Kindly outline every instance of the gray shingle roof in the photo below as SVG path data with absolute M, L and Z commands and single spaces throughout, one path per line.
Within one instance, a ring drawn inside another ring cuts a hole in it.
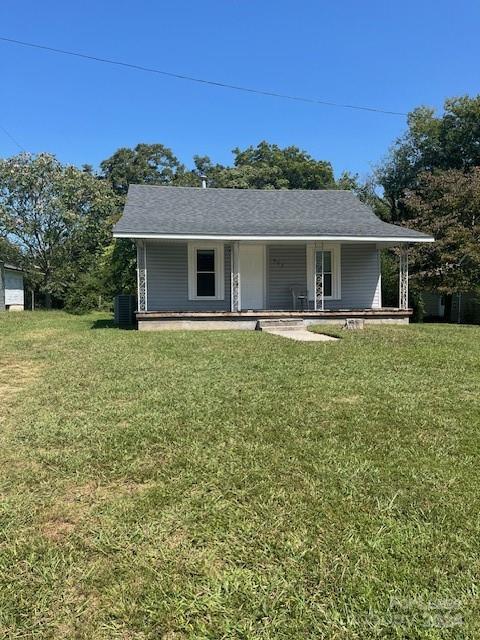
M 429 236 L 416 231 L 383 222 L 350 191 L 331 190 L 255 190 L 130 185 L 123 216 L 115 226 L 114 235 L 129 236 L 213 236 L 242 238 L 248 236 L 275 237 L 360 237 L 393 238 L 415 241 L 428 240 Z

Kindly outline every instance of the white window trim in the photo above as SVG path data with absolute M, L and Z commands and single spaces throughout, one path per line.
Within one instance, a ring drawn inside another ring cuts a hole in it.
M 189 300 L 224 300 L 224 247 L 224 243 L 220 242 L 192 242 L 188 244 L 188 296 Z M 216 296 L 197 296 L 196 285 L 197 287 L 197 274 L 196 267 L 197 263 L 196 256 L 197 250 L 214 250 L 215 272 L 215 286 Z
M 307 275 L 308 297 L 311 302 L 315 299 L 315 251 L 330 251 L 332 255 L 332 296 L 324 296 L 325 300 L 341 300 L 341 245 L 337 243 L 321 242 L 313 243 L 307 243 Z

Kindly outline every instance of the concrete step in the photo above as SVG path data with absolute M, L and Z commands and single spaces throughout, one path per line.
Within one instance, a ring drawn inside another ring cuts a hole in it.
M 305 326 L 304 322 L 302 318 L 266 318 L 258 320 L 256 325 L 256 329 L 261 331 L 267 329 L 284 330 L 288 330 L 303 329 Z

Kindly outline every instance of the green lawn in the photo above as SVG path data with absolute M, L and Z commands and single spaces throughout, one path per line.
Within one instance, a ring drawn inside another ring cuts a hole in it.
M 142 333 L 111 328 L 104 315 L 73 317 L 60 313 L 0 314 L 0 533 L 0 637 L 72 639 L 260 639 L 480 638 L 478 583 L 480 571 L 480 328 L 448 326 L 379 327 L 347 334 L 337 343 L 298 343 L 256 332 Z

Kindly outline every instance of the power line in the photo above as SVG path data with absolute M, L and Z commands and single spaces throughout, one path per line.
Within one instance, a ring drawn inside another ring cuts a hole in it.
M 0 128 L 11 141 L 22 151 L 26 153 L 28 152 L 26 150 L 16 139 L 4 126 L 0 124 Z
M 398 116 L 407 116 L 407 113 L 371 107 L 340 103 L 330 101 L 292 95 L 231 84 L 180 74 L 149 67 L 91 55 L 76 52 L 4 37 L 0 37 L 0 41 L 18 45 L 76 57 L 84 59 L 141 71 L 198 83 L 266 96 L 333 107 L 365 111 Z

